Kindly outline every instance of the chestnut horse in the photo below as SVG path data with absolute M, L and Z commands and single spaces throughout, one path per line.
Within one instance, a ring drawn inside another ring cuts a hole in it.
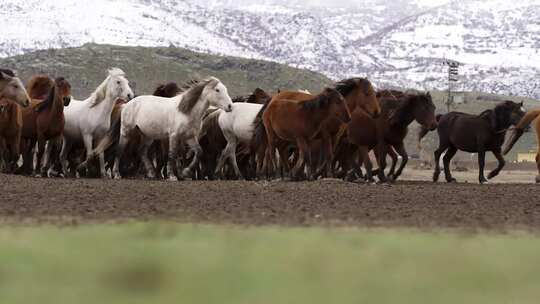
M 286 172 L 290 171 L 286 149 L 287 143 L 294 142 L 299 150 L 299 156 L 296 164 L 291 173 L 291 178 L 298 179 L 306 164 L 306 158 L 308 162 L 307 169 L 308 178 L 312 179 L 311 156 L 310 145 L 314 138 L 320 133 L 321 129 L 329 119 L 336 118 L 345 123 L 350 120 L 350 114 L 348 106 L 343 96 L 335 88 L 326 88 L 322 93 L 316 96 L 298 92 L 283 92 L 273 97 L 264 111 L 263 116 L 264 129 L 266 133 L 266 151 L 262 166 L 269 176 L 270 167 L 274 168 L 274 158 L 276 147 L 279 151 L 282 164 Z M 260 140 L 261 136 L 255 136 L 254 140 Z
M 537 149 L 536 161 L 538 169 L 539 174 L 536 178 L 536 183 L 540 183 L 540 119 L 537 119 L 540 114 L 540 109 L 536 109 L 538 110 L 529 111 L 517 125 L 514 131 L 511 136 L 507 145 L 504 150 L 504 155 L 508 154 L 511 150 L 515 144 L 520 138 L 532 122 L 535 121 L 534 127 L 536 131 L 538 148 Z
M 491 151 L 495 156 L 499 163 L 498 167 L 488 175 L 489 180 L 496 177 L 504 167 L 505 161 L 501 152 L 507 130 L 513 125 L 517 125 L 524 116 L 525 112 L 523 108 L 523 103 L 515 103 L 511 101 L 506 101 L 497 105 L 494 109 L 485 111 L 479 115 L 473 115 L 456 112 L 452 112 L 442 116 L 439 121 L 438 130 L 440 144 L 438 149 L 435 152 L 435 170 L 433 178 L 434 182 L 438 181 L 441 170 L 439 161 L 442 154 L 446 152 L 443 159 L 445 176 L 448 183 L 457 182 L 452 176 L 450 170 L 450 164 L 451 160 L 459 150 L 465 151 L 471 153 L 478 153 L 479 173 L 479 182 L 482 184 L 488 182 L 484 175 L 485 157 L 486 151 Z
M 36 171 L 37 176 L 43 176 L 47 175 L 51 158 L 57 158 L 52 153 L 53 149 L 59 150 L 65 122 L 64 115 L 64 107 L 69 105 L 71 98 L 71 84 L 61 76 L 51 83 L 54 85 L 49 89 L 48 95 L 44 101 L 33 99 L 30 107 L 22 110 L 23 129 L 22 130 L 22 138 L 24 142 L 23 149 L 23 170 L 27 173 L 31 173 L 33 165 L 33 152 L 36 142 L 38 145 Z M 48 86 L 48 79 L 43 76 L 33 77 L 32 83 L 36 85 L 28 85 L 30 96 L 39 96 L 40 90 Z M 47 141 L 49 141 L 46 153 L 45 149 Z M 42 158 L 45 152 L 45 159 Z
M 22 122 L 21 107 L 9 98 L 0 98 L 0 140 L 2 144 L 2 151 L 1 155 L 6 164 L 5 173 L 12 173 L 16 169 L 18 160 L 20 155 L 20 145 L 22 126 Z
M 386 158 L 387 154 L 394 154 L 394 150 L 403 158 L 399 168 L 396 172 L 397 157 L 392 157 L 394 160 L 389 175 L 392 180 L 396 180 L 400 176 L 408 161 L 408 155 L 405 149 L 404 140 L 408 132 L 408 126 L 415 120 L 422 126 L 430 130 L 434 130 L 437 126 L 435 115 L 435 106 L 429 93 L 425 94 L 412 95 L 398 94 L 393 94 L 388 97 L 382 97 L 380 101 L 382 108 L 382 114 L 376 119 L 371 118 L 367 114 L 360 110 L 352 113 L 351 121 L 348 126 L 347 132 L 348 141 L 358 147 L 359 157 L 359 165 L 364 163 L 367 171 L 366 179 L 371 180 L 371 162 L 368 156 L 370 150 L 375 149 L 379 168 L 378 173 L 379 182 L 386 182 L 387 180 L 384 170 L 386 167 Z

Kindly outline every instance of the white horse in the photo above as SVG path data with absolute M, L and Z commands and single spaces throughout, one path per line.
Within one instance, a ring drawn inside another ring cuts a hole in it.
M 74 144 L 83 142 L 87 153 L 87 160 L 93 150 L 93 143 L 98 141 L 105 136 L 109 129 L 111 124 L 111 115 L 115 102 L 119 98 L 129 101 L 133 96 L 133 92 L 123 71 L 117 68 L 112 68 L 109 72 L 108 76 L 97 88 L 88 99 L 82 101 L 76 100 L 72 100 L 69 106 L 64 109 L 65 122 L 64 135 L 62 150 L 60 157 L 64 174 L 67 174 L 68 159 L 68 155 Z M 104 157 L 104 153 L 99 153 L 100 171 L 103 178 L 107 176 L 105 168 Z
M 0 69 L 0 98 L 6 98 L 12 100 L 18 104 L 23 107 L 29 107 L 30 99 L 24 86 L 22 82 L 15 74 L 15 73 L 9 70 Z
M 200 82 L 194 82 L 182 93 L 172 98 L 165 98 L 153 96 L 139 96 L 126 105 L 122 111 L 121 120 L 120 138 L 113 171 L 114 177 L 120 179 L 119 164 L 124 149 L 128 142 L 130 135 L 136 133 L 141 136 L 141 157 L 147 171 L 148 177 L 155 178 L 155 171 L 152 163 L 148 157 L 147 153 L 150 146 L 154 140 L 169 140 L 169 151 L 167 169 L 169 181 L 176 181 L 177 177 L 174 174 L 177 165 L 176 161 L 178 157 L 178 146 L 180 142 L 187 144 L 194 153 L 194 157 L 191 163 L 182 173 L 183 177 L 190 176 L 193 170 L 198 163 L 202 152 L 198 139 L 202 124 L 202 119 L 211 104 L 227 112 L 232 111 L 233 104 L 226 87 L 216 78 L 212 77 Z
M 219 110 L 214 114 L 219 116 L 217 119 L 220 127 L 227 142 L 227 144 L 220 157 L 215 172 L 218 177 L 224 166 L 227 159 L 231 162 L 236 175 L 241 179 L 244 178 L 238 168 L 236 153 L 238 142 L 249 146 L 251 143 L 255 128 L 254 122 L 258 114 L 264 106 L 260 104 L 244 103 L 234 103 L 233 110 L 230 112 L 226 112 Z

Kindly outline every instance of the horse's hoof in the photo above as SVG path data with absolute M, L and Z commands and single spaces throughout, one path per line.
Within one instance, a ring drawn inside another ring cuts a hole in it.
M 447 179 L 447 183 L 457 183 L 457 180 L 454 178 L 449 178 L 451 179 Z
M 178 180 L 179 179 L 175 176 L 173 175 L 167 178 L 169 179 L 166 179 L 170 182 L 177 182 Z
M 183 178 L 190 178 L 192 177 L 192 173 L 190 169 L 188 168 L 187 168 L 183 170 L 182 173 Z
M 114 180 L 120 180 L 123 178 L 119 175 L 115 175 L 114 178 Z

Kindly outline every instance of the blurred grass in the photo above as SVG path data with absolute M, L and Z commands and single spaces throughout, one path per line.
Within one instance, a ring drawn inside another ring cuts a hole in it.
M 248 228 L 159 223 L 134 223 L 118 225 L 94 225 L 70 228 L 42 227 L 1 227 L 0 232 L 0 303 L 247 303 L 522 303 L 537 303 L 540 295 L 540 265 L 537 261 L 540 250 L 540 240 L 535 236 L 524 234 L 498 235 L 476 235 L 446 232 L 429 233 L 416 231 L 306 228 Z

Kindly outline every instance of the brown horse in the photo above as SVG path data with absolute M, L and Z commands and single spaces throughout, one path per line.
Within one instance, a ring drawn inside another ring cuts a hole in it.
M 33 99 L 30 107 L 26 108 L 22 110 L 23 129 L 22 130 L 22 138 L 24 142 L 23 149 L 23 169 L 24 173 L 31 173 L 33 165 L 33 152 L 36 142 L 38 146 L 37 155 L 37 159 L 35 171 L 40 176 L 45 176 L 50 166 L 51 159 L 56 157 L 50 153 L 58 150 L 63 132 L 65 123 L 64 114 L 64 107 L 69 105 L 71 98 L 71 84 L 61 76 L 53 81 L 53 85 L 49 90 L 48 95 L 44 101 Z M 42 88 L 46 87 L 48 83 L 42 76 L 32 78 L 40 80 L 31 83 L 42 84 L 28 87 L 34 95 Z M 47 141 L 49 141 L 46 153 L 45 149 Z M 42 158 L 45 152 L 45 158 Z
M 495 156 L 499 163 L 498 167 L 488 175 L 489 180 L 496 177 L 504 167 L 505 161 L 501 152 L 507 131 L 513 125 L 517 125 L 524 116 L 523 103 L 515 103 L 511 101 L 506 101 L 497 105 L 494 109 L 485 111 L 479 115 L 474 115 L 456 112 L 452 112 L 441 117 L 437 128 L 439 136 L 439 147 L 435 152 L 435 169 L 433 180 L 437 183 L 441 171 L 440 166 L 440 157 L 445 151 L 446 153 L 443 159 L 445 175 L 447 182 L 457 182 L 452 176 L 450 170 L 450 164 L 451 160 L 459 150 L 465 151 L 471 153 L 478 153 L 479 173 L 479 183 L 486 183 L 487 180 L 484 175 L 485 157 L 486 151 L 491 151 Z
M 536 109 L 538 110 L 529 111 L 517 125 L 509 140 L 507 145 L 504 150 L 504 155 L 508 154 L 532 122 L 535 121 L 534 127 L 536 131 L 538 148 L 537 149 L 536 161 L 538 169 L 539 174 L 536 178 L 536 183 L 540 183 L 540 119 L 536 119 L 540 116 L 540 109 Z
M 310 145 L 314 138 L 320 133 L 321 129 L 329 119 L 336 118 L 345 123 L 350 120 L 350 111 L 344 98 L 337 89 L 327 88 L 320 94 L 316 96 L 298 92 L 283 92 L 273 97 L 264 111 L 263 116 L 263 122 L 266 133 L 266 151 L 262 166 L 269 176 L 270 167 L 274 168 L 274 154 L 277 146 L 279 151 L 282 163 L 287 173 L 290 169 L 288 162 L 289 155 L 286 151 L 286 143 L 295 143 L 299 151 L 298 160 L 291 174 L 292 179 L 298 179 L 307 162 L 308 178 L 312 178 Z M 256 135 L 255 139 L 262 138 Z
M 6 165 L 5 172 L 12 173 L 16 169 L 18 160 L 20 155 L 20 143 L 22 127 L 22 122 L 21 107 L 12 100 L 5 98 L 0 98 L 0 139 L 2 151 L 1 155 Z
M 408 126 L 415 120 L 421 125 L 428 129 L 433 130 L 438 126 L 435 118 L 435 108 L 430 93 L 414 95 L 394 94 L 389 97 L 382 97 L 380 100 L 382 108 L 382 115 L 375 119 L 370 117 L 361 110 L 354 111 L 347 129 L 348 136 L 348 141 L 358 147 L 359 157 L 359 164 L 365 163 L 367 174 L 366 179 L 371 180 L 371 162 L 368 156 L 370 150 L 375 149 L 379 168 L 378 173 L 379 182 L 386 182 L 387 180 L 384 170 L 386 167 L 386 158 L 387 154 L 393 155 L 395 150 L 403 158 L 399 168 L 396 172 L 397 157 L 391 157 L 394 159 L 389 175 L 392 180 L 396 180 L 400 176 L 408 161 L 408 155 L 404 145 L 404 140 L 408 132 Z
M 0 69 L 0 98 L 5 98 L 5 99 L 13 101 L 23 107 L 27 107 L 29 105 L 30 99 L 27 92 L 20 79 L 16 75 L 13 71 L 5 69 Z

